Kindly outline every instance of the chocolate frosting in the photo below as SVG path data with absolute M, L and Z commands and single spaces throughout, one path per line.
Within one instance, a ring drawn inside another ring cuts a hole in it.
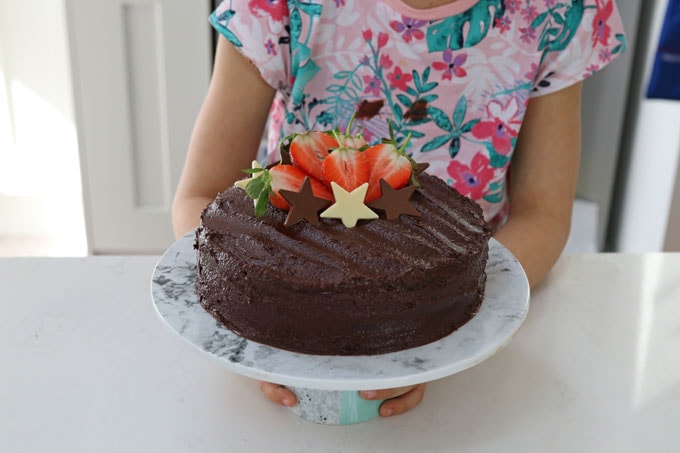
M 286 212 L 270 206 L 263 217 L 255 217 L 252 200 L 241 189 L 231 188 L 220 194 L 204 211 L 196 236 L 198 259 L 197 290 L 202 306 L 229 328 L 249 339 L 273 346 L 304 353 L 331 355 L 355 355 L 384 353 L 423 345 L 445 336 L 466 322 L 476 313 L 483 296 L 490 229 L 484 221 L 481 208 L 434 176 L 423 173 L 419 177 L 422 186 L 411 196 L 411 205 L 421 213 L 421 217 L 402 216 L 397 220 L 360 220 L 355 228 L 347 228 L 335 219 L 322 219 L 317 227 L 304 221 L 285 227 Z

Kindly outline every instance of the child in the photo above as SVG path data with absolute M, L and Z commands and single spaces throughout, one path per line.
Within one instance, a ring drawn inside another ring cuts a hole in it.
M 173 223 L 177 237 L 198 226 L 200 213 L 216 194 L 244 176 L 243 171 L 257 155 L 265 123 L 269 120 L 267 163 L 278 160 L 277 140 L 295 131 L 345 129 L 352 115 L 368 141 L 388 136 L 387 119 L 391 121 L 398 142 L 411 135 L 408 151 L 417 162 L 431 163 L 428 170 L 480 204 L 488 221 L 495 227 L 495 238 L 514 253 L 524 268 L 533 287 L 546 275 L 561 253 L 568 236 L 579 161 L 581 81 L 604 66 L 626 48 L 619 14 L 612 0 L 394 0 L 372 1 L 225 0 L 209 18 L 220 34 L 212 81 L 194 130 L 186 163 L 173 205 Z M 404 388 L 362 392 L 363 398 L 388 399 L 381 407 L 381 416 L 402 413 L 420 403 L 426 384 Z M 281 386 L 261 382 L 261 389 L 271 400 L 284 405 L 295 405 L 294 394 Z

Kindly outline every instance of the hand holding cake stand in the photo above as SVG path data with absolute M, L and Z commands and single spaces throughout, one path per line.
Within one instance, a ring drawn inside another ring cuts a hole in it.
M 252 378 L 284 385 L 296 393 L 298 404 L 290 409 L 304 419 L 325 424 L 347 424 L 361 422 L 377 416 L 380 401 L 366 401 L 360 398 L 357 391 L 401 387 L 431 381 L 457 373 L 473 366 L 494 355 L 508 343 L 524 321 L 529 310 L 529 286 L 525 273 L 513 255 L 495 239 L 490 239 L 489 256 L 486 268 L 487 279 L 484 299 L 477 315 L 459 329 L 439 340 L 423 346 L 392 353 L 370 356 L 324 356 L 301 354 L 275 348 L 248 340 L 227 329 L 202 308 L 195 293 L 196 261 L 192 231 L 172 245 L 160 259 L 153 273 L 151 289 L 154 306 L 166 325 L 199 351 L 231 371 Z

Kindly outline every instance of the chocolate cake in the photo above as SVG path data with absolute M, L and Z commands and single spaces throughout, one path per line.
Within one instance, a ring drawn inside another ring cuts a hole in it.
M 302 353 L 325 355 L 368 355 L 392 352 L 427 344 L 448 335 L 475 315 L 482 301 L 486 278 L 485 269 L 491 232 L 484 220 L 481 208 L 436 177 L 423 173 L 418 178 L 420 187 L 411 194 L 410 203 L 421 216 L 402 215 L 395 219 L 359 220 L 355 228 L 348 228 L 336 219 L 320 219 L 318 226 L 304 221 L 284 227 L 287 212 L 269 205 L 261 218 L 253 214 L 253 200 L 241 189 L 233 187 L 219 194 L 203 213 L 196 237 L 198 275 L 196 287 L 202 306 L 227 327 L 245 338 L 275 347 Z

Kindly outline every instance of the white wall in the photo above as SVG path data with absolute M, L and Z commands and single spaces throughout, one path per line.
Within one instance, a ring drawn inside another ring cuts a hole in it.
M 637 95 L 639 99 L 639 107 L 634 123 L 631 144 L 632 148 L 627 181 L 624 193 L 616 247 L 616 251 L 635 253 L 662 251 L 669 226 L 671 208 L 680 159 L 680 102 L 674 101 L 645 99 L 645 94 L 652 67 L 652 60 L 654 56 L 668 0 L 662 0 L 655 3 L 654 16 L 650 42 L 647 51 L 646 71 L 643 82 Z
M 77 141 L 76 135 L 64 4 L 62 0 L 36 0 L 30 1 L 0 0 L 0 236 L 51 236 L 63 238 L 69 245 L 69 250 L 86 252 Z

